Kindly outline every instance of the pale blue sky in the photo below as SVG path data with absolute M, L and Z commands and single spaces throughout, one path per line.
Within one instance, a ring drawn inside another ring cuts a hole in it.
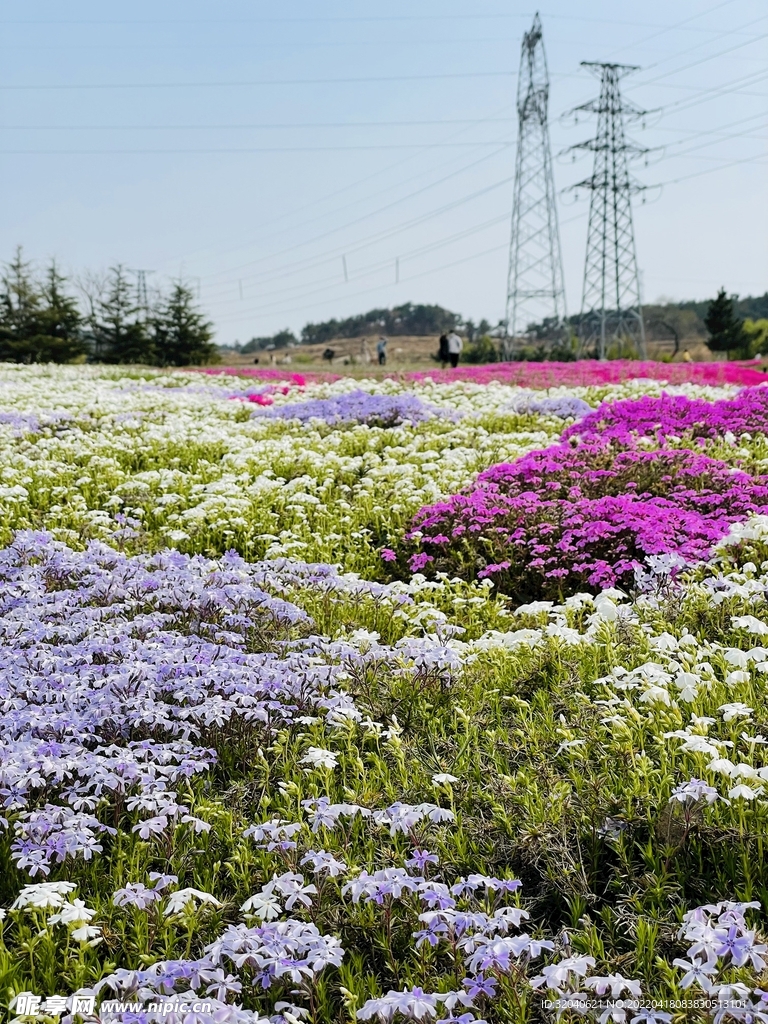
M 222 343 L 407 301 L 440 303 L 475 319 L 503 317 L 516 126 L 514 104 L 520 42 L 536 7 L 490 0 L 288 3 L 137 0 L 129 6 L 88 0 L 0 2 L 2 65 L 0 76 L 0 258 L 8 258 L 17 242 L 37 261 L 55 256 L 69 272 L 118 263 L 154 270 L 150 284 L 181 273 L 195 282 Z M 647 184 L 668 183 L 634 211 L 644 299 L 708 297 L 721 285 L 745 295 L 768 289 L 768 11 L 763 0 L 610 2 L 554 0 L 540 8 L 551 79 L 552 140 L 554 153 L 590 135 L 592 122 L 566 127 L 558 115 L 596 94 L 598 82 L 578 65 L 581 60 L 615 60 L 642 66 L 625 84 L 625 95 L 644 108 L 660 108 L 634 136 L 647 147 L 667 147 L 634 173 Z M 588 204 L 564 198 L 559 208 L 569 313 L 580 308 Z M 563 188 L 589 173 L 589 158 L 555 160 L 556 187 Z

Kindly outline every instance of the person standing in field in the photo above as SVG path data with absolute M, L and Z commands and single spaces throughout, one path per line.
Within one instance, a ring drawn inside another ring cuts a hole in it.
M 462 338 L 452 330 L 447 337 L 447 351 L 452 369 L 458 367 L 459 357 L 463 348 Z
M 386 351 L 388 340 L 385 336 L 381 336 L 377 345 L 378 364 L 382 366 L 386 364 Z
M 438 356 L 442 369 L 449 361 L 447 334 L 442 334 L 439 339 L 439 349 Z

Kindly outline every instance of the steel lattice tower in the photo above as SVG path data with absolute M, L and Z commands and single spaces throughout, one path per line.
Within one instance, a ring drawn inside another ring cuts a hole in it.
M 504 354 L 508 359 L 516 339 L 520 339 L 530 323 L 552 317 L 559 328 L 566 315 L 564 284 L 552 167 L 548 122 L 549 81 L 540 19 L 537 12 L 530 30 L 523 36 L 517 95 L 517 106 L 519 122 L 506 309 Z
M 625 137 L 625 121 L 640 118 L 646 113 L 620 97 L 620 79 L 635 67 L 608 63 L 582 62 L 584 66 L 601 76 L 600 97 L 575 109 L 598 115 L 596 137 L 572 148 L 594 151 L 594 164 L 592 176 L 571 187 L 591 190 L 590 208 L 581 315 L 579 326 L 581 355 L 596 351 L 601 360 L 607 359 L 608 344 L 613 341 L 622 346 L 629 344 L 641 358 L 647 357 L 631 206 L 631 196 L 645 188 L 629 175 L 628 159 L 648 152 Z
M 144 317 L 149 316 L 149 305 L 146 278 L 148 274 L 154 273 L 154 270 L 137 269 L 128 271 L 136 275 L 137 282 L 136 286 L 137 292 L 137 308 Z

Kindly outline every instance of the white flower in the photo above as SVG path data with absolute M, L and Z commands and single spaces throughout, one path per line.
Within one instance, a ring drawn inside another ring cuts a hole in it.
M 458 778 L 448 773 L 437 773 L 432 775 L 432 784 L 436 786 L 445 785 L 449 785 L 459 781 Z
M 729 722 L 738 717 L 744 717 L 749 718 L 753 712 L 752 708 L 740 702 L 721 705 L 718 709 L 723 713 L 723 721 Z
M 261 891 L 251 896 L 242 904 L 241 909 L 244 913 L 251 913 L 262 920 L 269 921 L 278 917 L 282 911 L 280 903 L 274 892 L 275 888 L 275 879 L 263 887 Z
M 88 942 L 91 945 L 99 944 L 95 940 L 101 936 L 101 930 L 97 927 L 86 924 L 83 924 L 71 932 L 72 937 L 77 941 L 84 943 Z
M 751 800 L 756 798 L 762 791 L 762 786 L 753 789 L 748 786 L 743 784 L 740 784 L 729 790 L 728 795 L 729 799 L 734 800 L 738 799 Z
M 618 999 L 624 990 L 637 999 L 641 998 L 642 991 L 640 982 L 632 979 L 626 979 L 619 973 L 605 976 L 595 976 L 584 980 L 583 984 L 585 988 L 592 990 L 599 996 L 603 996 L 609 991 L 612 999 Z
M 11 909 L 17 909 L 26 907 L 41 908 L 60 908 L 65 902 L 65 896 L 77 888 L 76 884 L 68 881 L 60 881 L 58 882 L 46 882 L 25 886 L 21 891 L 12 905 Z
M 732 616 L 731 623 L 733 629 L 744 629 L 753 634 L 760 635 L 768 635 L 768 625 L 764 622 L 751 615 L 745 615 L 743 616 Z
M 660 686 L 654 685 L 650 685 L 640 697 L 640 701 L 644 703 L 662 703 L 668 706 L 670 705 L 670 696 L 667 690 Z
M 313 768 L 319 768 L 334 769 L 338 763 L 337 755 L 330 751 L 318 747 L 310 746 L 306 754 L 300 760 L 300 764 L 308 764 Z
M 595 618 L 604 621 L 615 621 L 618 617 L 618 608 L 612 599 L 604 592 L 596 596 L 594 600 L 595 608 Z
M 708 770 L 718 774 L 724 775 L 729 778 L 733 778 L 734 776 L 736 766 L 727 758 L 718 758 L 709 763 Z
M 673 965 L 681 968 L 685 973 L 680 982 L 680 987 L 685 990 L 695 983 L 706 992 L 710 992 L 712 985 L 711 976 L 717 974 L 719 969 L 716 964 L 698 961 L 694 959 L 689 961 L 679 958 L 673 959 Z
M 164 916 L 168 916 L 182 912 L 189 902 L 195 903 L 208 904 L 217 907 L 223 906 L 213 895 L 193 888 L 186 888 L 169 894 Z
M 55 914 L 48 918 L 48 924 L 61 923 L 66 925 L 75 924 L 86 924 L 94 917 L 96 912 L 86 907 L 82 900 L 76 898 L 70 903 L 64 903 L 58 913 Z
M 731 686 L 735 686 L 739 684 L 749 682 L 750 676 L 749 671 L 738 669 L 740 670 L 735 670 L 727 674 L 725 681 L 726 685 Z

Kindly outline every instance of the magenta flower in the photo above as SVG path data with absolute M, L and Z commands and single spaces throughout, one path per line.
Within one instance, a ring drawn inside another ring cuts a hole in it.
M 481 473 L 471 489 L 418 511 L 408 538 L 418 546 L 408 563 L 413 572 L 427 569 L 468 577 L 493 578 L 496 586 L 520 599 L 559 598 L 563 593 L 633 584 L 636 570 L 657 556 L 673 553 L 688 564 L 705 558 L 733 524 L 768 505 L 768 478 L 754 478 L 722 461 L 688 449 L 639 450 L 626 432 L 613 444 L 591 435 L 579 443 L 572 427 L 570 440 L 531 453 L 511 464 L 498 464 Z M 743 414 L 752 416 L 758 405 L 768 399 L 768 388 L 744 401 Z

